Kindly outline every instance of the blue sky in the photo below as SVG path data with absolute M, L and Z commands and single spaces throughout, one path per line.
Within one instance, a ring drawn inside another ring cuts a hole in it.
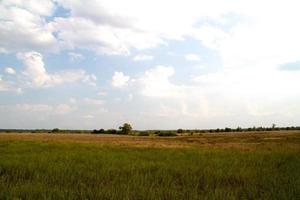
M 181 1 L 177 0 L 154 1 L 138 0 L 91 0 L 87 2 L 76 0 L 1 0 L 0 8 L 0 128 L 58 128 L 81 129 L 116 128 L 124 122 L 129 122 L 137 129 L 160 129 L 270 126 L 274 123 L 280 126 L 300 125 L 300 47 L 299 4 L 296 0 L 260 1 L 214 0 L 210 1 L 194 0 Z

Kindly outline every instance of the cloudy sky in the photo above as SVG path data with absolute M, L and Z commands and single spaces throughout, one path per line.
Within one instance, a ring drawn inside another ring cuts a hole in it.
M 129 122 L 137 129 L 159 129 L 270 126 L 274 123 L 280 126 L 300 125 L 300 3 L 296 0 L 206 0 L 88 0 L 0 0 L 0 128 L 68 128 L 75 129 L 116 128 L 124 122 Z

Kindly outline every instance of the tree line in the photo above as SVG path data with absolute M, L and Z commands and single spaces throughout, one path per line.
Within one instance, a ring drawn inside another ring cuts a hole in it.
M 240 132 L 250 132 L 269 131 L 300 130 L 300 126 L 278 127 L 274 124 L 270 127 L 255 127 L 243 128 L 239 127 L 235 128 L 228 128 L 230 127 L 211 129 L 188 129 L 166 130 L 145 130 L 141 131 L 137 130 L 133 130 L 132 125 L 128 123 L 124 123 L 119 129 L 108 129 L 106 130 L 102 128 L 97 130 L 98 129 L 90 130 L 72 130 L 55 128 L 51 130 L 47 129 L 37 129 L 33 130 L 27 129 L 0 129 L 0 134 L 1 132 L 12 133 L 29 133 L 27 132 L 34 133 L 66 133 L 73 134 L 71 133 L 94 134 L 111 134 L 130 135 L 147 136 L 151 135 L 164 136 L 173 136 L 187 134 L 189 135 L 205 133 Z

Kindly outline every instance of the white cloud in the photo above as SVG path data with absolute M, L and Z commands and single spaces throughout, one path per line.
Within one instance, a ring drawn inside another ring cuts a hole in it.
M 86 58 L 81 54 L 72 52 L 69 52 L 68 55 L 71 62 L 80 61 Z
M 52 1 L 44 0 L 40 1 L 36 0 L 24 1 L 16 1 L 18 0 L 11 1 L 5 0 L 1 1 L 0 8 L 0 46 L 1 52 L 8 52 L 25 51 L 33 49 L 38 50 L 55 51 L 57 43 L 56 39 L 53 34 L 53 30 L 48 25 L 45 20 L 45 16 L 50 16 L 52 13 L 54 8 L 54 4 Z
M 46 104 L 18 104 L 15 106 L 16 110 L 20 110 L 28 112 L 52 112 L 53 110 L 53 106 Z
M 77 101 L 75 98 L 71 97 L 70 99 L 69 97 L 69 101 L 71 104 L 75 104 Z
M 82 118 L 87 119 L 93 119 L 94 117 L 94 115 L 89 115 L 91 114 L 87 115 L 83 115 Z
M 199 55 L 190 53 L 191 54 L 186 54 L 185 57 L 186 60 L 191 61 L 200 61 L 201 60 Z
M 93 75 L 86 75 L 86 72 L 83 70 L 66 70 L 58 72 L 59 73 L 51 74 L 47 73 L 43 60 L 43 56 L 40 53 L 36 52 L 28 52 L 24 53 L 18 53 L 17 55 L 18 59 L 22 60 L 25 66 L 24 75 L 28 77 L 30 80 L 30 86 L 33 87 L 49 87 L 66 83 L 70 83 L 80 81 L 88 82 L 90 84 L 94 82 L 96 77 Z
M 183 40 L 185 36 L 189 36 L 193 26 L 200 20 L 211 18 L 217 18 L 226 13 L 232 10 L 227 4 L 231 4 L 228 2 L 224 3 L 221 1 L 213 1 L 207 2 L 195 0 L 189 0 L 185 2 L 178 0 L 166 0 L 162 2 L 158 0 L 151 1 L 131 0 L 123 3 L 117 0 L 106 1 L 92 0 L 87 4 L 77 0 L 58 0 L 59 4 L 70 11 L 70 17 L 66 18 L 58 17 L 53 20 L 50 24 L 57 33 L 58 38 L 61 42 L 61 47 L 66 48 L 81 48 L 90 49 L 102 54 L 119 54 L 128 55 L 133 48 L 138 50 L 155 47 L 162 44 L 166 44 L 166 40 Z M 220 8 L 215 7 L 220 4 Z
M 51 105 L 47 104 L 36 104 L 29 103 L 25 104 L 19 104 L 15 105 L 15 110 L 20 111 L 32 113 L 39 113 L 55 115 L 64 115 L 71 112 L 73 109 L 70 105 L 66 104 Z
M 12 74 L 10 75 L 16 74 L 16 71 L 11 67 L 7 67 L 3 70 L 8 74 Z
M 60 115 L 64 115 L 71 112 L 73 109 L 70 105 L 66 104 L 60 104 L 56 106 L 53 111 L 54 113 L 55 114 Z
M 86 75 L 84 79 L 83 80 L 84 83 L 86 83 L 91 86 L 96 86 L 97 77 L 93 74 L 89 74 L 91 75 Z
M 0 4 L 4 7 L 17 7 L 25 9 L 29 11 L 34 14 L 37 14 L 43 16 L 50 16 L 53 12 L 55 7 L 54 6 L 54 2 L 50 0 L 27 0 L 26 2 L 18 0 L 2 0 Z
M 101 91 L 96 94 L 99 96 L 106 96 L 108 94 L 105 92 Z
M 18 59 L 22 60 L 26 68 L 25 69 L 24 74 L 32 79 L 34 85 L 38 87 L 41 86 L 47 85 L 49 83 L 47 82 L 52 82 L 51 79 L 51 78 L 46 72 L 46 70 L 44 66 L 43 58 L 41 54 L 37 52 L 29 52 L 25 53 L 20 53 L 17 55 Z
M 171 66 L 157 66 L 153 68 L 146 71 L 143 76 L 142 76 L 138 79 L 138 83 L 141 84 L 141 92 L 144 96 L 153 97 L 169 97 L 180 96 L 181 94 L 181 90 L 180 86 L 175 85 L 170 82 L 170 77 L 173 76 L 174 72 L 175 72 L 173 67 Z
M 0 77 L 0 91 L 8 91 L 12 89 L 11 85 L 2 79 L 1 74 Z
M 104 101 L 102 100 L 89 98 L 85 98 L 84 101 L 85 104 L 96 106 L 102 106 L 104 103 Z
M 112 86 L 117 88 L 121 88 L 125 87 L 128 83 L 130 79 L 130 77 L 123 74 L 123 72 L 115 72 L 112 78 L 111 82 Z
M 168 40 L 184 40 L 187 36 L 200 40 L 202 44 L 219 52 L 226 66 L 250 64 L 268 63 L 273 64 L 291 62 L 299 58 L 299 41 L 298 36 L 300 30 L 296 25 L 300 16 L 297 8 L 300 2 L 293 0 L 271 1 L 267 0 L 262 3 L 257 0 L 241 1 L 229 0 L 225 2 L 221 0 L 213 0 L 209 2 L 202 0 L 166 0 L 162 2 L 158 0 L 148 1 L 144 0 L 130 0 L 123 2 L 116 0 L 91 0 L 87 3 L 79 0 L 61 0 L 53 1 L 47 0 L 39 1 L 35 0 L 25 1 L 11 1 L 5 0 L 0 3 L 0 52 L 35 50 L 36 51 L 54 51 L 66 49 L 70 50 L 78 48 L 92 50 L 102 54 L 119 54 L 128 55 L 132 49 L 142 49 L 155 47 L 162 44 L 166 44 Z M 71 13 L 66 17 L 52 16 L 57 5 L 62 6 Z M 273 48 L 275 43 L 277 48 Z
M 13 82 L 5 79 L 5 81 L 2 77 L 0 73 L 0 92 L 3 91 L 10 91 L 18 93 L 16 94 L 20 94 L 22 93 L 22 89 L 17 86 L 16 83 Z
M 133 61 L 140 61 L 153 60 L 153 56 L 150 55 L 140 54 L 138 55 L 137 55 L 133 57 Z

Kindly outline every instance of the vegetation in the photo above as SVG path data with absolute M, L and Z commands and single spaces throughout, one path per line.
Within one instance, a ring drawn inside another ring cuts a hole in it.
M 276 145 L 269 143 L 244 151 L 240 149 L 206 148 L 159 148 L 122 146 L 65 142 L 17 141 L 0 140 L 0 199 L 144 199 L 281 199 L 300 199 L 300 160 L 299 137 L 294 135 L 293 137 L 280 140 Z M 254 139 L 250 136 L 237 142 L 235 137 L 224 137 L 217 140 L 223 142 L 235 142 L 242 143 Z M 297 145 L 293 149 L 287 141 Z M 60 137 L 52 134 L 48 134 L 52 137 Z
M 177 136 L 176 132 L 170 131 L 161 131 L 156 134 L 159 136 Z
M 132 129 L 131 125 L 128 123 L 124 123 L 123 126 L 121 126 L 119 127 L 121 134 L 127 135 L 131 133 Z
M 242 127 L 233 128 L 225 127 L 224 129 L 220 128 L 214 129 L 196 129 L 190 130 L 186 129 L 186 130 L 182 129 L 172 130 L 148 130 L 144 131 L 132 130 L 132 125 L 126 123 L 119 127 L 119 130 L 114 129 L 110 129 L 104 130 L 103 128 L 99 129 L 92 130 L 68 130 L 60 129 L 56 128 L 51 130 L 45 129 L 28 130 L 24 129 L 0 129 L 0 132 L 11 133 L 19 132 L 20 133 L 81 133 L 104 134 L 114 134 L 137 135 L 144 135 L 175 136 L 176 134 L 181 135 L 190 135 L 206 133 L 212 133 L 235 132 L 250 132 L 273 131 L 277 131 L 296 130 L 300 130 L 300 126 L 282 127 L 278 127 L 274 124 L 270 127 L 258 127 L 240 128 Z

